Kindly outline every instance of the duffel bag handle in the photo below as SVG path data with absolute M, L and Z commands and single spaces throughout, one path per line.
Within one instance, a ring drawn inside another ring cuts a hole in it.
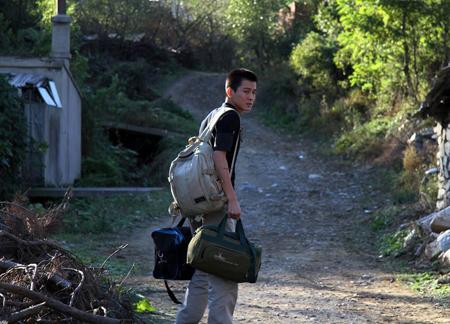
M 249 247 L 249 243 L 247 238 L 246 238 L 244 229 L 242 223 L 241 219 L 238 219 L 236 225 L 236 232 L 234 232 L 238 235 L 241 245 L 245 247 Z M 218 238 L 223 238 L 223 237 L 225 233 L 225 228 L 227 223 L 228 217 L 226 214 L 223 219 L 221 221 L 218 226 Z

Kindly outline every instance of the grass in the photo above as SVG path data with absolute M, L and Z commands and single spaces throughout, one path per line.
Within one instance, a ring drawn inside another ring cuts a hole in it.
M 132 239 L 131 234 L 135 229 L 146 229 L 154 219 L 167 217 L 167 208 L 172 199 L 168 190 L 163 190 L 146 194 L 130 195 L 132 194 L 102 197 L 74 199 L 64 217 L 63 222 L 64 226 L 62 230 L 52 237 L 64 244 L 66 248 L 76 255 L 85 263 L 97 266 L 101 265 L 108 255 L 115 251 L 120 245 Z M 124 276 L 131 267 L 130 261 L 122 256 L 128 253 L 152 253 L 142 246 L 142 251 L 129 251 L 125 250 L 109 260 L 107 264 L 108 271 L 114 276 Z M 141 273 L 143 265 L 137 262 L 134 272 Z
M 370 226 L 372 230 L 377 231 L 383 230 L 387 228 L 392 225 L 395 221 L 395 219 L 399 214 L 402 210 L 399 206 L 388 206 L 388 207 L 377 210 L 374 212 L 373 217 L 370 223 Z
M 180 66 L 171 66 L 164 70 L 159 76 L 156 82 L 155 81 L 152 85 L 153 90 L 157 92 L 160 96 L 163 96 L 165 91 L 168 89 L 169 85 L 173 84 L 176 80 L 181 78 L 189 73 L 189 70 L 184 68 Z
M 292 116 L 287 114 L 277 107 L 272 105 L 269 107 L 264 107 L 260 110 L 256 112 L 257 118 L 262 121 L 263 124 L 277 130 L 281 130 L 282 131 L 290 134 L 294 134 L 298 132 L 298 129 L 296 121 L 296 116 L 292 115 Z
M 356 127 L 349 132 L 345 132 L 341 134 L 336 143 L 336 151 L 340 154 L 344 154 L 356 157 L 363 157 L 367 158 L 379 156 L 381 152 L 381 146 L 385 139 L 385 135 L 392 126 L 393 121 L 388 117 L 384 117 L 380 118 L 374 119 L 366 123 Z
M 440 303 L 446 306 L 450 306 L 450 285 L 447 283 L 439 283 L 440 274 L 432 271 L 425 271 L 427 272 L 413 273 L 405 273 L 398 275 L 398 279 L 402 282 L 406 284 L 412 289 L 418 293 L 424 295 L 430 296 L 436 299 Z

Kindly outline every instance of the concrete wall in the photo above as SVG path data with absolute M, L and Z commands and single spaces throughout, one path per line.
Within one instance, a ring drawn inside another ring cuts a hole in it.
M 448 123 L 437 122 L 437 124 L 434 129 L 434 130 L 438 137 L 437 138 L 438 144 L 437 161 L 439 170 L 438 179 L 438 195 L 436 209 L 440 210 L 450 205 L 450 128 Z
M 45 183 L 44 174 L 45 168 L 44 157 L 42 153 L 36 150 L 36 146 L 31 149 L 32 145 L 43 142 L 48 143 L 48 137 L 46 128 L 49 110 L 47 105 L 43 103 L 32 102 L 28 100 L 25 100 L 25 107 L 24 107 L 27 125 L 27 142 L 30 149 L 28 150 L 25 162 L 23 166 L 23 173 L 27 185 L 41 186 Z M 24 93 L 27 98 L 31 91 L 32 90 L 28 90 L 27 93 Z
M 56 85 L 63 107 L 62 109 L 49 107 L 45 117 L 44 137 L 48 145 L 48 149 L 44 155 L 44 182 L 46 186 L 61 186 L 71 184 L 80 176 L 81 172 L 81 96 L 71 75 L 67 67 L 62 62 L 56 62 L 46 58 L 43 59 L 35 58 L 26 59 L 13 57 L 0 57 L 0 73 L 32 73 L 41 74 L 55 81 Z

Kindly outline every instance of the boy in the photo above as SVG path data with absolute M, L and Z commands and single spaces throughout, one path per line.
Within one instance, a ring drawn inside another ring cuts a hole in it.
M 194 231 L 201 225 L 212 224 L 218 225 L 226 213 L 229 218 L 227 224 L 226 231 L 235 231 L 235 221 L 241 217 L 241 208 L 234 188 L 235 170 L 230 170 L 234 154 L 236 160 L 240 146 L 240 116 L 251 111 L 256 97 L 257 76 L 248 69 L 235 69 L 228 74 L 225 85 L 226 98 L 223 105 L 234 109 L 227 112 L 218 120 L 212 133 L 211 144 L 214 150 L 213 159 L 217 173 L 221 181 L 223 190 L 228 200 L 227 207 L 222 210 L 203 215 L 200 224 L 191 219 L 191 226 Z M 196 270 L 187 289 L 184 302 L 177 314 L 176 323 L 181 324 L 198 323 L 203 316 L 207 305 L 209 306 L 208 324 L 231 324 L 237 298 L 238 284 L 204 272 Z M 209 113 L 200 125 L 200 133 L 203 131 L 218 108 Z

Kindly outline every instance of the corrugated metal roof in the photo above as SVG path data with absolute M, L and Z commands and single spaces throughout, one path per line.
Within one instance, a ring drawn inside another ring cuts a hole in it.
M 48 78 L 43 75 L 39 74 L 25 73 L 21 73 L 19 74 L 9 74 L 8 82 L 13 86 L 17 87 L 18 88 L 22 88 L 28 86 L 39 86 L 49 80 L 48 79 Z
M 54 81 L 41 74 L 28 73 L 24 73 L 14 74 L 7 74 L 9 83 L 16 88 L 33 87 L 37 89 L 45 103 L 50 106 L 62 108 L 61 101 Z

